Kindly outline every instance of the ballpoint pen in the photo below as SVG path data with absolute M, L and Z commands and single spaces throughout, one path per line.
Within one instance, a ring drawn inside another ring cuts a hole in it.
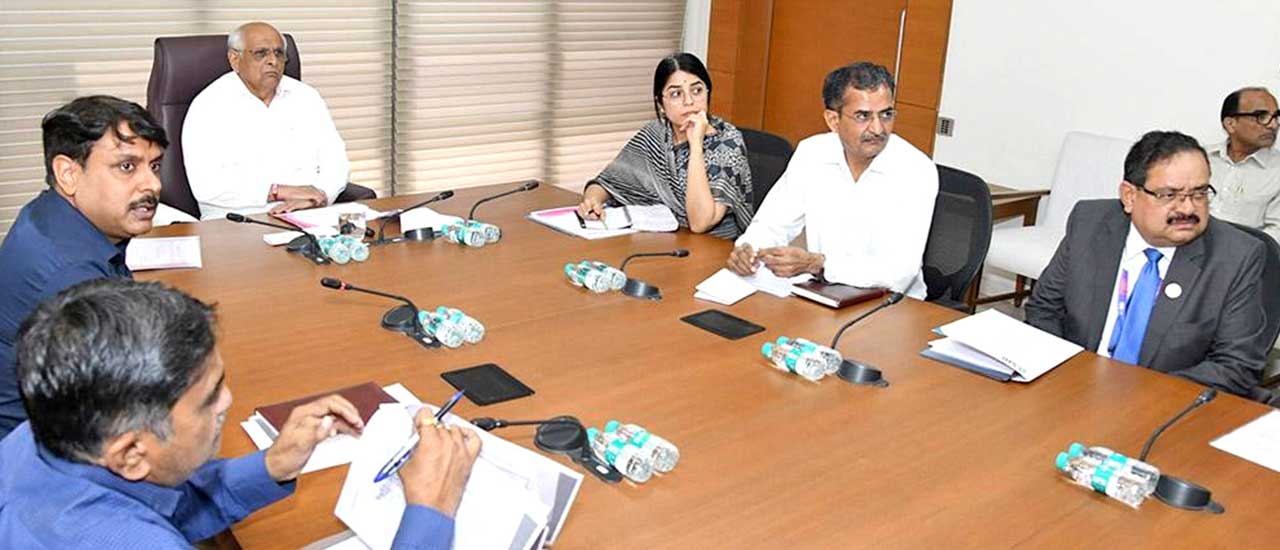
M 420 439 L 417 430 L 414 429 L 408 441 L 397 450 L 383 467 L 379 469 L 374 479 L 374 483 L 379 483 L 395 474 L 411 457 Z M 454 407 L 464 394 L 464 390 L 458 390 L 445 405 L 441 407 L 434 417 L 437 423 L 442 422 L 444 417 Z

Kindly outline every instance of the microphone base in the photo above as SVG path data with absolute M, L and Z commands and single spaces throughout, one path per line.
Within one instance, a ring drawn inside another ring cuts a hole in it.
M 407 305 L 401 305 L 393 308 L 385 313 L 381 320 L 382 327 L 388 330 L 407 333 L 411 335 L 418 330 L 415 321 L 418 312 L 413 308 Z
M 889 386 L 889 382 L 884 378 L 881 371 L 863 363 L 846 359 L 842 363 L 837 372 L 837 376 L 841 379 L 852 384 L 864 385 L 868 385 L 876 387 L 885 387 Z
M 1169 506 L 1181 509 L 1195 511 L 1203 511 L 1214 514 L 1221 514 L 1225 512 L 1225 508 L 1219 503 L 1212 501 L 1210 490 L 1191 482 L 1170 475 L 1161 475 L 1158 481 L 1155 493 L 1156 498 Z
M 316 247 L 312 238 L 307 235 L 302 235 L 291 240 L 286 246 L 286 252 L 299 254 L 316 264 L 325 264 L 329 263 L 328 259 L 324 257 L 323 253 Z
M 640 299 L 645 299 L 655 301 L 661 301 L 662 297 L 660 289 L 645 282 L 637 279 L 628 278 L 622 290 L 625 295 Z
M 546 452 L 566 454 L 575 462 L 602 481 L 608 483 L 619 483 L 624 477 L 616 468 L 595 459 L 586 436 L 586 429 L 577 418 L 570 416 L 560 416 L 551 419 L 557 421 L 571 421 L 572 423 L 543 424 L 537 428 L 534 440 L 535 446 Z

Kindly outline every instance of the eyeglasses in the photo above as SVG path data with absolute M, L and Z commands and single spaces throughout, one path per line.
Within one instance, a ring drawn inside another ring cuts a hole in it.
M 281 62 L 288 60 L 286 51 L 282 48 L 269 49 L 267 48 L 260 48 L 248 52 L 258 61 L 262 61 L 266 59 L 268 55 L 271 55 Z
M 1140 185 L 1133 186 L 1151 196 L 1162 206 L 1166 206 L 1181 202 L 1184 199 L 1190 199 L 1193 204 L 1200 205 L 1206 204 L 1216 196 L 1216 190 L 1212 185 L 1208 185 L 1185 192 L 1165 190 L 1159 191 L 1152 191 Z
M 839 115 L 849 118 L 859 124 L 865 124 L 870 122 L 873 117 L 878 117 L 882 123 L 888 123 L 894 121 L 896 117 L 896 109 L 891 107 L 875 113 L 868 111 L 856 111 L 851 115 L 846 114 L 842 111 L 838 111 Z
M 672 88 L 664 92 L 663 96 L 667 99 L 673 102 L 681 102 L 685 99 L 686 95 L 696 101 L 702 98 L 706 95 L 707 91 L 706 87 L 701 84 L 694 84 L 687 89 L 681 88 Z
M 1264 126 L 1268 125 L 1273 121 L 1280 117 L 1280 110 L 1273 112 L 1262 110 L 1257 110 L 1246 113 L 1234 113 L 1227 116 L 1233 117 L 1251 117 L 1260 125 Z

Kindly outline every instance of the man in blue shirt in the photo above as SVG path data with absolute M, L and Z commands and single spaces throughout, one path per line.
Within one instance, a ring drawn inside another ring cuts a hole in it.
M 335 394 L 294 409 L 270 449 L 234 459 L 214 460 L 231 397 L 215 341 L 213 308 L 162 284 L 104 278 L 79 284 L 42 303 L 22 326 L 17 349 L 19 383 L 29 418 L 0 443 L 0 547 L 31 549 L 123 548 L 180 549 L 219 533 L 251 513 L 290 494 L 317 443 L 339 432 L 357 432 L 364 426 L 353 404 Z M 480 447 L 479 437 L 469 431 L 436 426 L 425 409 L 416 422 L 421 440 L 414 455 L 399 472 L 407 504 L 392 548 L 448 549 L 452 543 L 454 514 Z
M 167 140 L 163 129 L 137 104 L 106 96 L 81 97 L 47 114 L 42 123 L 47 189 L 22 209 L 0 248 L 0 439 L 26 418 L 19 398 L 14 370 L 14 348 L 18 326 L 40 301 L 76 283 L 91 279 L 132 276 L 125 263 L 125 250 L 130 238 L 150 231 L 161 187 L 157 174 Z

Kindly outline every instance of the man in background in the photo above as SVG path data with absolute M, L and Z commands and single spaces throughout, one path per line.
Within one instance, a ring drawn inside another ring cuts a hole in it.
M 232 71 L 218 78 L 195 97 L 186 116 L 182 132 L 184 160 L 191 191 L 198 202 L 203 219 L 222 218 L 229 212 L 245 214 L 266 212 L 279 213 L 331 204 L 346 187 L 350 169 L 344 143 L 323 100 L 314 88 L 283 74 L 288 54 L 283 36 L 270 24 L 255 22 L 240 26 L 228 35 L 227 54 Z
M 1211 182 L 1219 194 L 1210 205 L 1211 214 L 1221 219 L 1262 230 L 1280 242 L 1280 154 L 1273 149 L 1280 121 L 1280 109 L 1275 98 L 1265 87 L 1248 87 L 1233 92 L 1225 98 L 1221 110 L 1220 122 L 1228 137 L 1226 141 L 1206 147 L 1212 175 Z

